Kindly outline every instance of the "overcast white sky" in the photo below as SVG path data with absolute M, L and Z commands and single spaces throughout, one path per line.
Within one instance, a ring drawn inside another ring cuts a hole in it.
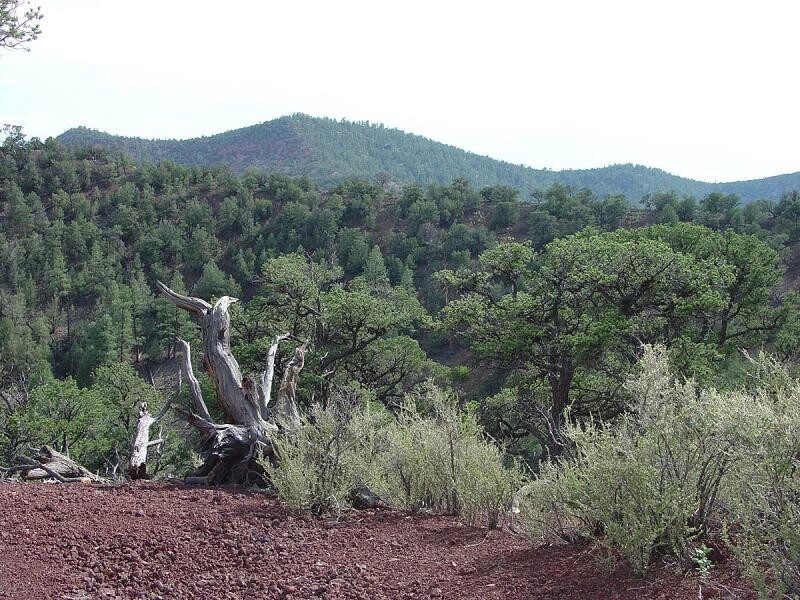
M 0 55 L 0 123 L 22 124 L 28 134 L 46 138 L 78 124 L 130 136 L 180 138 L 212 134 L 293 113 L 378 122 L 493 157 L 541 168 L 584 168 L 626 162 L 656 166 L 684 176 L 711 181 L 749 179 L 800 170 L 798 102 L 798 22 L 800 3 L 789 1 L 507 1 L 335 1 L 43 0 L 43 34 L 27 52 Z

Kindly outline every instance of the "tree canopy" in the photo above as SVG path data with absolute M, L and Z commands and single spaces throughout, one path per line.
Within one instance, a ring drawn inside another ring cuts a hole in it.
M 797 298 L 786 291 L 795 271 L 785 269 L 795 238 L 791 217 L 794 195 L 788 194 L 778 203 L 758 202 L 743 207 L 728 195 L 696 198 L 670 194 L 646 197 L 645 208 L 636 208 L 619 196 L 600 196 L 585 188 L 557 185 L 537 191 L 532 199 L 505 184 L 476 188 L 461 177 L 446 183 L 397 185 L 388 180 L 347 180 L 327 192 L 310 179 L 250 169 L 239 175 L 226 166 L 188 167 L 166 162 L 137 164 L 126 156 L 99 147 L 69 148 L 51 140 L 26 139 L 20 130 L 11 131 L 0 148 L 0 423 L 6 448 L 22 443 L 13 423 L 36 389 L 71 377 L 77 390 L 93 390 L 104 367 L 128 364 L 141 378 L 162 371 L 178 357 L 176 338 L 199 342 L 198 327 L 187 314 L 154 290 L 160 280 L 177 292 L 212 299 L 227 295 L 241 299 L 231 307 L 231 349 L 246 373 L 262 370 L 274 336 L 286 333 L 313 346 L 300 377 L 296 398 L 301 406 L 328 399 L 341 386 L 355 386 L 393 410 L 429 378 L 456 390 L 493 435 L 532 455 L 558 451 L 558 428 L 565 420 L 618 412 L 625 402 L 619 391 L 643 342 L 667 343 L 683 373 L 701 378 L 735 379 L 739 349 L 772 348 L 791 361 L 799 354 Z M 197 367 L 199 385 L 211 389 L 203 371 Z M 277 353 L 279 371 L 290 357 Z
M 40 22 L 43 17 L 40 7 L 35 7 L 26 0 L 0 0 L 0 49 L 28 49 L 26 44 L 37 39 L 41 32 Z
M 493 418 L 505 435 L 532 435 L 542 447 L 557 454 L 564 419 L 583 415 L 610 416 L 625 409 L 621 389 L 642 344 L 657 342 L 668 344 L 685 373 L 702 377 L 717 370 L 719 361 L 735 358 L 738 346 L 762 344 L 781 325 L 786 313 L 779 307 L 769 308 L 768 300 L 783 275 L 777 254 L 760 240 L 728 231 L 718 234 L 700 225 L 654 226 L 609 234 L 590 229 L 549 243 L 536 258 L 526 246 L 516 243 L 502 244 L 481 254 L 475 269 L 441 274 L 441 278 L 462 290 L 442 311 L 441 327 L 459 333 L 479 359 L 504 372 L 509 391 L 499 396 L 500 406 Z M 513 418 L 507 411 L 508 394 L 515 396 Z

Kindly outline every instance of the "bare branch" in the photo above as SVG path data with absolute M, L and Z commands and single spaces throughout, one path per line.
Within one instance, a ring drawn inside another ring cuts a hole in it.
M 83 479 L 79 477 L 65 477 L 47 465 L 30 457 L 24 456 L 18 456 L 17 460 L 24 463 L 24 467 L 29 467 L 32 469 L 41 469 L 51 477 L 62 483 L 70 483 L 83 481 Z
M 231 305 L 239 301 L 237 298 L 228 296 L 223 296 L 218 299 L 212 309 L 215 315 L 221 315 L 226 314 L 230 306 Z
M 309 342 L 308 340 L 295 349 L 294 355 L 285 368 L 280 388 L 278 400 L 275 407 L 275 413 L 277 420 L 282 422 L 289 427 L 298 427 L 300 424 L 300 414 L 296 402 L 296 387 L 299 374 L 304 365 L 304 357 L 308 347 Z
M 79 478 L 87 478 L 96 482 L 106 482 L 103 478 L 99 477 L 47 445 L 40 449 L 34 450 L 33 457 L 25 456 L 19 456 L 17 460 L 24 463 L 24 467 L 20 470 L 25 471 L 25 479 L 38 479 L 49 476 L 53 477 L 51 470 L 68 479 L 72 476 Z
M 221 297 L 213 306 L 203 300 L 177 294 L 159 281 L 159 289 L 169 297 L 176 305 L 194 313 L 199 317 L 203 341 L 203 363 L 212 379 L 219 404 L 223 411 L 227 422 L 245 426 L 255 425 L 261 427 L 264 423 L 259 410 L 259 403 L 255 386 L 252 382 L 243 382 L 239 365 L 231 351 L 230 340 L 230 321 L 229 306 L 239 300 L 228 296 Z M 246 389 L 243 388 L 243 383 L 247 383 Z
M 182 407 L 178 406 L 174 408 L 188 423 L 196 427 L 202 431 L 204 435 L 212 434 L 216 429 L 216 424 L 211 419 L 207 419 L 197 414 Z
M 206 405 L 203 398 L 201 389 L 198 381 L 194 374 L 191 362 L 190 343 L 181 339 L 176 340 L 180 344 L 182 352 L 182 360 L 181 365 L 183 374 L 186 378 L 194 401 L 195 407 L 200 417 L 209 422 L 212 421 Z
M 274 338 L 267 353 L 265 370 L 261 373 L 259 392 L 259 397 L 261 401 L 260 409 L 262 418 L 266 418 L 267 414 L 267 409 L 271 399 L 272 384 L 274 377 L 274 368 L 275 360 L 278 348 L 280 342 L 290 337 L 290 333 L 287 332 Z
M 184 295 L 171 290 L 167 285 L 160 281 L 157 281 L 156 284 L 159 290 L 171 300 L 175 305 L 198 315 L 203 315 L 212 308 L 210 304 L 204 300 L 197 298 Z

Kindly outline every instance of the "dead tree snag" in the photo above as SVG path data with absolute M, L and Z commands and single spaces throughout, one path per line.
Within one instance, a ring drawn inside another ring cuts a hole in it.
M 190 345 L 179 339 L 182 352 L 181 363 L 182 373 L 190 388 L 195 410 L 177 409 L 201 434 L 201 448 L 204 464 L 191 479 L 198 482 L 217 483 L 240 483 L 245 481 L 249 471 L 254 468 L 254 459 L 258 450 L 271 451 L 271 439 L 280 428 L 299 424 L 299 412 L 296 402 L 297 379 L 303 367 L 306 343 L 299 347 L 285 369 L 274 408 L 270 406 L 275 360 L 279 343 L 290 335 L 276 336 L 267 354 L 265 369 L 257 378 L 243 377 L 239 366 L 230 349 L 230 317 L 228 308 L 238 300 L 224 295 L 213 306 L 204 300 L 176 293 L 164 284 L 158 281 L 158 289 L 177 306 L 196 315 L 200 322 L 203 344 L 203 364 L 213 383 L 218 403 L 224 415 L 224 423 L 216 423 L 210 415 L 199 384 L 192 369 Z

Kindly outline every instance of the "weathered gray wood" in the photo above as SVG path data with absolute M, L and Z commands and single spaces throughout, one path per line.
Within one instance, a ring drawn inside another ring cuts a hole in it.
M 135 431 L 132 441 L 127 473 L 130 479 L 143 479 L 147 477 L 147 461 L 149 449 L 164 442 L 160 439 L 150 441 L 150 428 L 166 414 L 175 398 L 179 396 L 182 385 L 182 376 L 179 368 L 177 378 L 175 395 L 168 400 L 156 416 L 150 415 L 146 401 L 141 403 Z M 188 366 L 191 374 L 191 365 Z M 154 390 L 156 384 L 153 382 Z
M 194 374 L 191 359 L 191 354 L 190 343 L 178 338 L 178 343 L 181 347 L 181 370 L 188 383 L 195 406 L 198 415 L 208 421 L 211 421 L 207 406 L 203 398 L 201 389 L 198 380 Z
M 228 310 L 231 305 L 239 300 L 228 296 L 222 297 L 212 306 L 204 300 L 176 293 L 163 283 L 158 282 L 159 289 L 176 305 L 196 314 L 200 320 L 203 342 L 203 360 L 206 368 L 213 381 L 218 401 L 225 415 L 227 421 L 241 425 L 254 425 L 262 421 L 258 406 L 246 400 L 242 386 L 242 375 L 238 364 L 230 351 L 230 316 Z
M 300 423 L 300 415 L 296 400 L 296 391 L 299 374 L 304 365 L 304 358 L 308 343 L 307 341 L 295 349 L 294 355 L 285 368 L 279 392 L 279 396 L 274 409 L 276 420 L 286 426 L 294 428 L 299 427 Z
M 200 299 L 183 295 L 173 291 L 167 286 L 158 280 L 156 284 L 162 293 L 163 293 L 177 306 L 194 313 L 200 316 L 212 307 L 205 301 Z
M 35 452 L 31 457 L 25 456 L 17 456 L 17 461 L 23 464 L 16 465 L 15 469 L 21 470 L 23 479 L 32 480 L 54 478 L 59 481 L 68 480 L 87 480 L 97 482 L 105 482 L 105 480 L 48 446 L 45 446 Z
M 230 317 L 228 309 L 238 299 L 222 296 L 201 320 L 201 329 L 203 334 L 204 362 L 214 384 L 218 401 L 226 416 L 226 421 L 240 425 L 257 425 L 263 422 L 257 404 L 246 398 L 242 385 L 242 377 L 239 366 L 230 349 Z
M 277 336 L 268 351 L 265 370 L 260 376 L 257 385 L 251 377 L 242 377 L 240 368 L 230 349 L 230 317 L 228 309 L 237 299 L 223 295 L 213 306 L 206 301 L 176 293 L 159 281 L 158 288 L 176 305 L 199 316 L 203 342 L 203 363 L 213 382 L 218 402 L 224 413 L 226 424 L 213 423 L 192 370 L 188 344 L 182 342 L 184 352 L 182 362 L 184 373 L 190 384 L 196 412 L 178 409 L 188 422 L 198 428 L 201 434 L 201 452 L 205 463 L 195 475 L 211 483 L 241 482 L 252 466 L 258 449 L 271 451 L 271 438 L 278 429 L 278 423 L 289 428 L 300 424 L 299 412 L 296 402 L 297 379 L 303 367 L 307 343 L 297 348 L 283 375 L 278 400 L 274 409 L 269 408 L 276 355 L 280 341 L 287 338 L 288 334 Z
M 128 476 L 132 479 L 141 479 L 146 478 L 147 460 L 148 450 L 150 446 L 150 428 L 157 420 L 148 412 L 147 402 L 142 402 L 140 408 L 129 461 Z
M 41 471 L 45 473 L 45 477 L 48 476 L 55 479 L 59 482 L 64 483 L 82 482 L 84 479 L 77 477 L 66 477 L 57 471 L 45 464 L 25 456 L 18 456 L 17 459 L 26 465 L 35 468 L 31 471 Z
M 278 348 L 281 341 L 290 337 L 288 332 L 274 338 L 267 353 L 265 370 L 262 372 L 260 380 L 259 396 L 261 403 L 260 410 L 263 418 L 268 418 L 268 406 L 271 400 L 271 395 L 274 373 L 275 360 Z

